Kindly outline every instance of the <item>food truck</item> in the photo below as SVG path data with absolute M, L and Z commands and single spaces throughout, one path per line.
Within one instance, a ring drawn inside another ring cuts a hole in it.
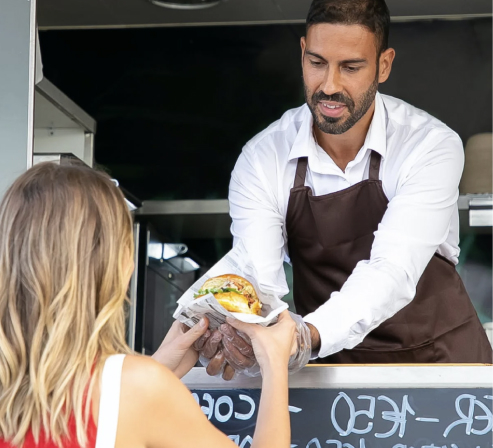
M 123 190 L 135 219 L 135 271 L 130 285 L 127 333 L 129 346 L 140 353 L 153 354 L 172 323 L 177 301 L 185 291 L 227 253 L 232 244 L 227 193 L 230 174 L 244 144 L 286 110 L 303 104 L 299 45 L 310 0 L 106 0 L 65 1 L 61 0 L 3 0 L 0 11 L 0 35 L 2 63 L 0 74 L 0 142 L 1 148 L 0 195 L 16 176 L 37 162 L 48 160 L 63 163 L 76 157 L 90 166 L 107 168 Z M 387 1 L 392 16 L 390 44 L 398 52 L 392 75 L 380 90 L 429 112 L 456 131 L 464 143 L 466 161 L 458 203 L 460 222 L 461 252 L 458 269 L 487 334 L 492 338 L 492 228 L 493 224 L 491 78 L 492 73 L 491 2 L 480 0 Z M 290 405 L 293 447 L 384 448 L 462 447 L 483 448 L 492 446 L 492 366 L 485 365 L 309 365 L 291 377 Z M 209 419 L 241 447 L 250 446 L 259 398 L 260 379 L 238 376 L 230 382 L 206 375 L 203 367 L 196 367 L 183 379 Z M 285 263 L 286 278 L 292 292 L 292 267 Z M 291 292 L 283 299 L 295 311 Z

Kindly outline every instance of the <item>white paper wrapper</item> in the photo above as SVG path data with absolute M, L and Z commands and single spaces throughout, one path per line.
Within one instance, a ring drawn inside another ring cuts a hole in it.
M 196 324 L 205 315 L 210 321 L 210 328 L 214 329 L 226 322 L 226 317 L 233 317 L 244 322 L 255 323 L 266 326 L 277 321 L 277 317 L 280 313 L 288 308 L 288 304 L 281 300 L 282 291 L 268 290 L 260 287 L 256 279 L 257 277 L 255 270 L 241 241 L 224 257 L 186 291 L 178 301 L 178 307 L 173 316 L 176 319 L 190 327 Z M 253 285 L 262 304 L 261 316 L 250 314 L 229 312 L 219 304 L 212 294 L 208 294 L 197 299 L 193 297 L 208 279 L 214 277 L 226 274 L 233 274 L 241 276 L 248 280 Z
M 279 314 L 288 308 L 288 304 L 281 299 L 285 293 L 284 289 L 268 290 L 259 286 L 255 270 L 241 241 L 224 257 L 186 291 L 178 301 L 178 307 L 173 316 L 176 319 L 190 327 L 196 324 L 204 316 L 209 319 L 211 329 L 215 329 L 226 322 L 226 317 L 230 316 L 247 323 L 255 323 L 266 326 L 276 322 Z M 195 300 L 194 296 L 209 278 L 225 274 L 235 274 L 243 277 L 252 283 L 262 304 L 262 311 L 261 316 L 249 314 L 227 312 L 210 293 Z M 292 373 L 298 371 L 308 362 L 311 352 L 310 332 L 300 316 L 291 314 L 297 325 L 298 352 L 290 358 L 288 370 Z M 256 361 L 253 366 L 236 370 L 235 376 L 241 374 L 252 377 L 260 375 L 260 367 Z M 207 368 L 210 360 L 200 355 L 200 363 Z M 216 376 L 220 377 L 224 368 L 224 363 Z M 249 342 L 248 337 L 239 332 L 238 334 Z

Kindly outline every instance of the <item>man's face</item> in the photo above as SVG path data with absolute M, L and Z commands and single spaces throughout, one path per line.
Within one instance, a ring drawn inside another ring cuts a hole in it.
M 380 82 L 379 63 L 377 52 L 375 35 L 365 28 L 358 25 L 318 24 L 310 27 L 307 33 L 306 39 L 302 39 L 302 60 L 304 85 L 306 101 L 312 113 L 315 123 L 322 132 L 329 134 L 343 134 L 353 127 L 368 111 L 374 100 Z

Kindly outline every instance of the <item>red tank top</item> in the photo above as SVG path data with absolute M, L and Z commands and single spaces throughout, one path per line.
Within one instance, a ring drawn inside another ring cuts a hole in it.
M 41 432 L 38 445 L 36 445 L 31 430 L 26 434 L 26 438 L 22 448 L 58 448 L 56 444 L 52 441 L 45 441 L 44 433 Z M 63 441 L 63 448 L 80 448 L 80 446 L 77 442 L 75 418 L 71 417 L 69 421 L 69 427 L 70 441 Z M 97 428 L 92 418 L 91 417 L 88 426 L 88 431 L 87 435 L 88 439 L 87 448 L 95 448 L 97 432 Z M 0 439 L 0 448 L 13 448 L 11 444 Z

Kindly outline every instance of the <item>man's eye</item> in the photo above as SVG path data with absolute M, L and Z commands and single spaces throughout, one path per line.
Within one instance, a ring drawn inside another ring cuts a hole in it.
M 322 65 L 322 62 L 318 61 L 316 61 L 310 60 L 311 65 L 317 67 Z
M 350 73 L 354 73 L 358 71 L 361 68 L 359 67 L 346 66 L 345 69 L 346 71 Z

